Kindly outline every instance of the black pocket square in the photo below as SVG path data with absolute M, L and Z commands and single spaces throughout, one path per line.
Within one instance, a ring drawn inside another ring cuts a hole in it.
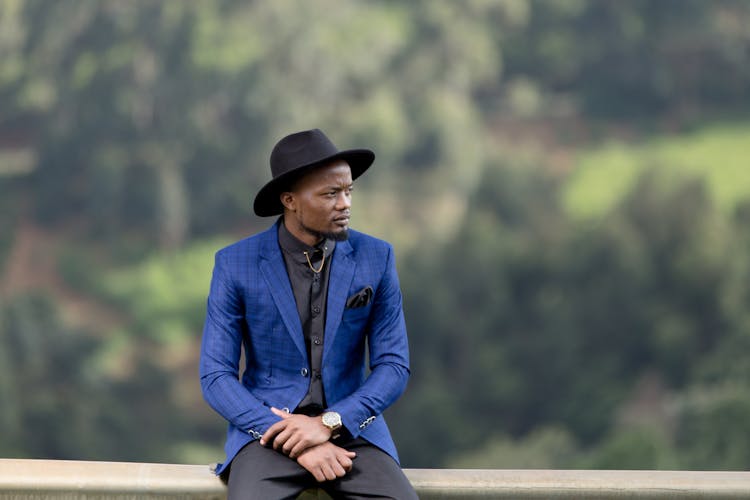
M 372 300 L 373 290 L 371 286 L 367 286 L 353 295 L 348 298 L 346 302 L 346 308 L 356 308 L 363 307 L 369 304 Z

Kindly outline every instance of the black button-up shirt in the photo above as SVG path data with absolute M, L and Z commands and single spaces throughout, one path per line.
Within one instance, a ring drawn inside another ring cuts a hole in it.
M 305 340 L 310 365 L 308 370 L 302 370 L 302 376 L 310 376 L 310 382 L 308 393 L 294 412 L 316 415 L 322 412 L 326 407 L 325 396 L 322 380 L 322 361 L 327 295 L 330 270 L 335 241 L 327 239 L 312 247 L 299 240 L 289 232 L 283 222 L 279 225 L 278 237 L 296 303 Z

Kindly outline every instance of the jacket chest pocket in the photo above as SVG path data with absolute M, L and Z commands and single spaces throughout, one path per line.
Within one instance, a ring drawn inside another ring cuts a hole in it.
M 369 320 L 371 311 L 371 305 L 361 307 L 345 309 L 342 318 L 342 323 L 345 323 L 350 328 L 360 328 L 365 326 Z

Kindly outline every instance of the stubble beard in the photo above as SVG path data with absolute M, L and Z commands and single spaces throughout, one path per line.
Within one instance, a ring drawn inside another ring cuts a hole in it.
M 339 242 L 347 240 L 349 235 L 349 229 L 348 227 L 338 232 L 322 232 L 311 228 L 307 226 L 303 223 L 300 223 L 301 228 L 306 232 L 314 237 L 318 240 L 328 239 L 333 240 Z
M 345 241 L 348 239 L 349 233 L 349 229 L 347 228 L 337 233 L 330 233 L 325 237 L 329 237 L 335 241 L 340 242 Z

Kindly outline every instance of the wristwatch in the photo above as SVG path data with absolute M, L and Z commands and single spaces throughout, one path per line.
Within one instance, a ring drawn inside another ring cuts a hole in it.
M 332 433 L 331 439 L 336 439 L 340 435 L 336 431 L 342 427 L 342 422 L 340 414 L 334 411 L 327 411 L 322 414 L 321 417 L 323 425 L 330 429 Z

